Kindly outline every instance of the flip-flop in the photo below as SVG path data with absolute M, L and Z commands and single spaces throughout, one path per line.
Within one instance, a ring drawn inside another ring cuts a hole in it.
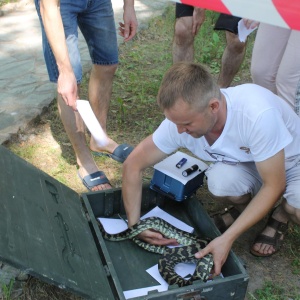
M 129 155 L 133 150 L 134 148 L 128 144 L 124 143 L 124 144 L 119 145 L 114 151 L 113 153 L 102 152 L 98 152 L 94 151 L 92 153 L 96 156 L 106 156 L 111 158 L 121 163 L 123 163 Z
M 80 176 L 79 171 L 77 173 L 82 182 L 89 191 L 92 191 L 92 188 L 96 186 L 108 183 L 110 185 L 111 185 L 108 179 L 103 171 L 98 171 L 84 177 Z

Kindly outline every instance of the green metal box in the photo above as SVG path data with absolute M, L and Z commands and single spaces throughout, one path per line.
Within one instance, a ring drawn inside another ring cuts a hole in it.
M 127 290 L 135 289 L 159 284 L 144 271 L 158 262 L 159 255 L 148 252 L 129 241 L 115 242 L 110 242 L 103 239 L 96 220 L 97 217 L 115 217 L 119 214 L 125 217 L 120 189 L 99 192 L 87 193 L 80 196 L 74 191 L 15 155 L 4 147 L 0 145 L 0 197 L 1 201 L 0 210 L 1 215 L 0 222 L 1 233 L 0 244 L 0 260 L 21 269 L 42 280 L 70 291 L 88 299 L 125 299 L 123 292 Z M 245 296 L 249 278 L 243 266 L 232 251 L 222 269 L 224 277 L 205 283 L 197 281 L 192 285 L 185 287 L 170 286 L 168 291 L 163 292 L 153 291 L 146 296 L 141 296 L 133 299 L 230 299 L 243 300 Z M 213 238 L 220 234 L 197 198 L 193 197 L 185 201 L 177 202 L 165 197 L 150 189 L 147 184 L 143 188 L 142 212 L 147 212 L 156 206 L 160 207 L 165 211 L 192 226 L 196 229 L 196 233 Z

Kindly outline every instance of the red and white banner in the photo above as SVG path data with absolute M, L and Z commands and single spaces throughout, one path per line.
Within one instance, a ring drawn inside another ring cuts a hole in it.
M 204 8 L 240 17 L 254 20 L 291 29 L 300 30 L 300 0 L 180 0 L 173 0 L 176 2 Z

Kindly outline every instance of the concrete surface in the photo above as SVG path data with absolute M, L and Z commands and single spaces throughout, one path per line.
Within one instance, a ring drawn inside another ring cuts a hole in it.
M 56 96 L 56 85 L 49 82 L 42 51 L 41 33 L 40 26 L 33 0 L 21 0 L 16 3 L 9 4 L 0 9 L 0 26 L 1 30 L 0 35 L 0 87 L 1 91 L 0 96 L 0 144 L 9 140 L 12 135 L 17 133 L 19 129 L 25 128 L 27 124 L 41 113 L 44 107 L 48 106 Z M 168 2 L 163 0 L 135 0 L 135 7 L 139 25 L 139 30 L 146 28 L 149 19 L 162 13 Z M 91 66 L 88 50 L 82 36 L 80 36 L 80 48 L 83 67 L 83 71 L 87 73 Z M 119 0 L 112 0 L 115 14 L 115 19 L 117 27 L 118 22 L 123 20 L 123 1 Z M 118 44 L 122 43 L 122 38 L 118 36 Z

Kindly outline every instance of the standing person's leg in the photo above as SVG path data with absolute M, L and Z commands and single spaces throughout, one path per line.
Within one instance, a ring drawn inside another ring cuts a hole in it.
M 194 36 L 192 31 L 193 19 L 193 13 L 194 9 L 193 6 L 186 5 L 184 4 L 176 3 L 176 8 L 175 15 L 176 19 L 174 27 L 174 32 L 173 43 L 172 47 L 173 63 L 181 61 L 194 61 Z
M 218 84 L 221 88 L 225 88 L 229 86 L 237 73 L 243 61 L 245 55 L 246 49 L 246 42 L 241 42 L 238 37 L 238 22 L 242 19 L 237 17 L 224 14 L 220 14 L 215 26 L 215 30 L 226 30 L 226 46 L 222 55 L 221 68 L 218 80 Z
M 107 119 L 112 91 L 113 78 L 117 68 L 118 62 L 118 49 L 116 31 L 113 12 L 112 5 L 110 0 L 103 1 L 94 1 L 85 12 L 78 17 L 78 24 L 81 31 L 86 39 L 93 65 L 89 82 L 89 88 L 88 93 L 91 106 L 103 130 L 107 133 Z M 120 162 L 123 162 L 131 152 L 133 148 L 127 144 L 118 145 L 116 142 L 108 138 L 109 143 L 104 147 L 99 147 L 93 137 L 91 137 L 90 144 L 90 149 L 97 155 L 107 155 Z
M 276 79 L 279 67 L 286 48 L 287 42 L 289 38 L 291 30 L 267 24 L 261 23 L 258 28 L 252 54 L 251 67 L 251 74 L 253 82 L 270 90 L 277 95 Z
M 74 150 L 79 168 L 78 173 L 83 180 L 84 184 L 94 191 L 98 190 L 111 188 L 108 180 L 103 172 L 98 173 L 98 168 L 94 161 L 89 148 L 86 143 L 85 134 L 85 129 L 83 121 L 78 112 L 74 112 L 72 108 L 66 105 L 61 96 L 59 94 L 57 97 L 59 111 L 63 124 Z M 80 59 L 80 55 L 78 47 L 77 16 L 81 9 L 80 3 L 75 7 L 67 4 L 63 1 L 60 2 L 60 11 L 62 16 L 64 28 L 69 55 L 73 70 L 78 83 L 79 85 L 82 78 L 82 72 Z M 39 2 L 36 0 L 36 7 L 41 23 L 43 42 L 43 49 L 50 82 L 57 82 L 58 76 L 59 74 L 55 58 L 52 52 L 45 33 L 40 13 Z
M 291 30 L 281 62 L 278 71 L 276 80 L 277 94 L 282 98 L 287 101 L 290 106 L 295 110 L 296 98 L 297 91 L 298 85 L 300 78 L 300 31 Z
M 67 134 L 72 145 L 76 156 L 76 160 L 79 167 L 78 173 L 81 178 L 86 178 L 85 180 L 90 187 L 90 189 L 94 191 L 112 188 L 107 180 L 105 180 L 105 175 L 101 173 L 96 173 L 99 171 L 97 166 L 91 154 L 89 147 L 87 146 L 85 134 L 85 126 L 81 117 L 78 112 L 74 112 L 72 108 L 66 105 L 65 102 L 59 94 L 57 97 L 58 107 L 61 119 Z M 91 181 L 90 183 L 86 176 L 90 176 L 92 174 L 96 174 L 96 177 L 103 176 L 102 178 L 104 183 L 93 185 Z
M 236 74 L 237 74 L 244 59 L 246 51 L 246 42 L 240 42 L 238 35 L 228 31 L 226 31 L 226 46 L 222 55 L 221 68 L 218 80 L 218 85 L 222 88 L 229 87 Z
M 89 88 L 88 93 L 90 102 L 93 110 L 101 126 L 106 133 L 107 131 L 107 119 L 109 108 L 110 100 L 112 92 L 113 77 L 117 68 L 117 64 L 109 65 L 97 65 L 93 64 L 89 82 Z M 112 154 L 118 145 L 116 142 L 109 138 L 108 141 L 110 142 L 104 148 L 100 148 L 91 136 L 90 147 L 91 151 L 99 151 L 97 152 L 105 151 Z

